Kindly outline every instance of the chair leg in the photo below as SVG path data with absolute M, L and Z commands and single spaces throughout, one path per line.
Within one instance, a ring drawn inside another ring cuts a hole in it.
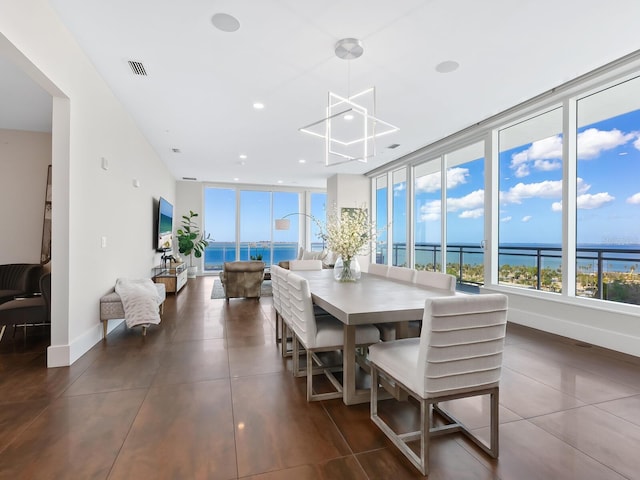
M 490 450 L 489 454 L 494 458 L 498 458 L 499 454 L 499 387 L 496 387 L 494 391 L 490 394 L 491 410 L 491 429 L 490 446 Z
M 103 327 L 103 339 L 105 339 L 105 341 L 107 337 L 108 321 L 109 320 L 104 320 L 102 321 Z
M 312 383 L 313 377 L 313 357 L 311 352 L 307 350 L 306 360 L 307 380 L 307 401 L 310 402 L 312 401 L 313 393 L 313 387 Z
M 6 325 L 3 325 L 1 329 L 0 330 L 0 341 L 1 341 L 3 336 L 6 329 Z

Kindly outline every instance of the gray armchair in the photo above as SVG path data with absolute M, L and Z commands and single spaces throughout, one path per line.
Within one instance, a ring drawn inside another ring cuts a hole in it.
M 20 297 L 6 302 L 0 305 L 0 341 L 2 338 L 5 330 L 8 325 L 13 325 L 15 334 L 15 328 L 18 324 L 24 328 L 24 337 L 26 342 L 26 334 L 28 326 L 35 326 L 50 325 L 51 309 L 50 303 L 51 295 L 51 273 L 46 273 L 40 277 L 38 289 L 41 294 L 28 297 Z
M 220 277 L 225 293 L 225 297 L 227 301 L 231 298 L 260 298 L 261 292 L 261 287 L 264 277 L 265 262 L 259 261 L 236 261 L 234 262 L 225 262 Z
M 44 269 L 40 264 L 5 264 L 0 266 L 0 304 L 4 303 L 13 299 L 18 296 L 28 296 L 40 291 L 39 281 Z

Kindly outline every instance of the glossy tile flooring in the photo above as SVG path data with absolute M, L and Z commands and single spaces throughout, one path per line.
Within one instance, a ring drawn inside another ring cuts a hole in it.
M 305 379 L 293 378 L 274 343 L 271 298 L 257 300 L 210 300 L 213 277 L 194 278 L 178 296 L 168 296 L 161 325 L 150 329 L 147 336 L 121 326 L 69 368 L 45 369 L 44 338 L 30 331 L 25 345 L 19 332 L 13 341 L 10 332 L 0 345 L 0 479 L 7 479 L 380 479 L 422 478 L 369 421 L 368 405 L 346 407 L 340 400 L 308 404 L 305 397 Z M 500 459 L 491 461 L 458 435 L 439 437 L 432 442 L 430 479 L 640 479 L 640 360 L 517 326 L 509 326 L 501 389 Z M 450 408 L 482 434 L 487 434 L 486 402 L 471 399 L 452 404 Z M 385 403 L 382 407 L 400 423 L 415 423 L 414 406 Z

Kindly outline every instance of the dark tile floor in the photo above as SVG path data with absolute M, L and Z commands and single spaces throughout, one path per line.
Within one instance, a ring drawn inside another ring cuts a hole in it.
M 0 479 L 324 479 L 402 479 L 421 477 L 369 421 L 368 405 L 345 407 L 340 400 L 307 404 L 304 379 L 293 378 L 274 343 L 271 298 L 257 300 L 210 300 L 213 278 L 196 278 L 177 296 L 168 296 L 161 325 L 150 329 L 146 337 L 121 325 L 70 368 L 45 369 L 46 332 L 32 330 L 24 343 L 20 331 L 13 340 L 10 331 L 0 345 Z M 431 454 L 431 479 L 640 479 L 640 360 L 510 324 L 501 387 L 501 458 L 492 461 L 461 437 L 455 435 L 434 439 Z M 487 435 L 487 399 L 465 399 L 448 406 L 482 435 Z M 417 419 L 411 404 L 382 406 L 407 426 Z

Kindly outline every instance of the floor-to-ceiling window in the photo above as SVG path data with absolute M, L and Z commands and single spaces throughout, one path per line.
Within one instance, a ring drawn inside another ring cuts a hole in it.
M 562 290 L 561 262 L 562 258 L 562 220 L 561 209 L 557 207 L 562 198 L 563 179 L 562 160 L 562 108 L 556 108 L 500 130 L 498 135 L 499 149 L 499 188 L 500 192 L 499 231 L 499 253 L 498 257 L 499 283 L 512 286 L 557 292 Z
M 210 235 L 209 246 L 205 249 L 204 260 L 204 271 L 221 269 L 224 262 L 236 260 L 236 193 L 235 189 L 225 188 L 206 188 L 204 194 L 204 230 Z
M 398 266 L 408 266 L 407 237 L 407 169 L 403 168 L 393 172 L 392 177 L 393 186 L 392 215 L 392 241 L 393 243 L 391 257 L 391 264 Z
M 484 193 L 485 177 L 484 142 L 480 141 L 445 155 L 446 173 L 446 247 L 447 251 L 446 260 L 446 272 L 456 276 L 459 283 L 484 284 Z
M 272 223 L 271 206 L 271 192 L 265 191 L 244 190 L 240 192 L 240 251 L 239 260 L 243 261 L 250 260 L 262 260 L 267 264 L 271 264 L 271 227 Z
M 320 251 L 326 249 L 326 243 L 321 236 L 325 233 L 326 213 L 326 193 L 318 193 L 312 192 L 310 196 L 310 213 L 312 217 L 310 222 L 310 242 L 312 251 Z
M 375 253 L 375 263 L 383 264 L 387 264 L 388 256 L 388 225 L 389 221 L 388 206 L 388 182 L 387 175 L 375 178 L 373 186 L 375 190 L 374 198 L 375 206 L 375 225 L 377 231 Z
M 414 201 L 414 264 L 416 269 L 420 270 L 441 271 L 442 266 L 441 255 L 442 251 L 441 232 L 442 192 L 441 183 L 441 157 L 436 158 L 414 167 L 414 187 L 413 191 Z
M 219 271 L 225 261 L 246 260 L 262 260 L 268 265 L 296 258 L 300 247 L 322 249 L 322 242 L 318 235 L 325 222 L 326 192 L 286 191 L 272 191 L 268 190 L 209 187 L 205 189 L 205 231 L 211 234 L 213 239 L 205 250 L 205 271 Z M 284 218 L 289 221 L 289 228 L 281 230 L 277 229 L 275 220 Z M 308 207 L 306 199 L 308 194 L 309 200 Z
M 624 303 L 640 304 L 640 202 L 640 76 L 577 100 L 577 149 L 576 228 L 576 295 Z

